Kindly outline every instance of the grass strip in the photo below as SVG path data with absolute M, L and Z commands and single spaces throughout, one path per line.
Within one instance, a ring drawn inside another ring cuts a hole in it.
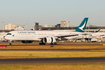
M 43 64 L 45 65 L 40 64 L 38 65 L 0 65 L 0 70 L 105 70 L 105 64 L 71 64 L 73 65 L 69 64 Z
M 0 53 L 0 59 L 6 59 L 10 58 L 8 59 L 15 58 L 63 58 L 61 57 L 65 58 L 78 57 L 105 57 L 105 51 L 100 51 L 102 52 L 98 51 L 94 51 L 96 52 L 90 51 L 0 51 L 1 55 Z

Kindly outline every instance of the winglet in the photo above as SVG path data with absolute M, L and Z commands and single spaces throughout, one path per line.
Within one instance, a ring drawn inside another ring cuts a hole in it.
M 96 31 L 97 32 L 101 31 L 100 30 L 100 29 Z
M 75 31 L 76 32 L 84 32 L 86 26 L 88 21 L 88 18 L 84 18 L 84 19 L 81 23 L 77 28 Z

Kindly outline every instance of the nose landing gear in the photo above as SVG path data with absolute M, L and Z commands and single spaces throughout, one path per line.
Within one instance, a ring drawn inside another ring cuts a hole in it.
M 12 45 L 12 43 L 9 43 L 9 45 Z
M 12 42 L 10 39 L 9 44 L 10 45 L 12 45 L 11 41 Z

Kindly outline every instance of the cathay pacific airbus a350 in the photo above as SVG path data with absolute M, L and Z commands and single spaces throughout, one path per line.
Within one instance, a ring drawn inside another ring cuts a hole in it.
M 7 32 L 7 36 L 6 34 L 4 38 L 7 40 L 9 40 L 11 46 L 11 42 L 14 41 L 18 41 L 16 40 L 20 41 L 19 40 L 23 43 L 31 43 L 36 40 L 40 40 L 42 42 L 38 44 L 43 45 L 47 44 L 45 43 L 50 43 L 51 45 L 55 43 L 57 38 L 60 38 L 73 36 L 77 36 L 81 34 L 83 34 L 84 31 L 87 24 L 88 18 L 84 18 L 84 19 L 74 32 L 72 31 L 73 32 L 69 31 L 50 31 L 42 30 L 44 31 L 40 30 L 42 31 L 37 30 L 33 31 L 25 31 L 27 30 L 23 31 L 12 31 L 8 33 Z

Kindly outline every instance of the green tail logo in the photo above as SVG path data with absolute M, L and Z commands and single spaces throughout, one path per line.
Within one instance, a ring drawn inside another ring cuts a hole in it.
M 77 28 L 75 31 L 76 32 L 84 32 L 85 28 L 87 24 L 88 18 L 84 18 L 84 19 L 81 23 Z

